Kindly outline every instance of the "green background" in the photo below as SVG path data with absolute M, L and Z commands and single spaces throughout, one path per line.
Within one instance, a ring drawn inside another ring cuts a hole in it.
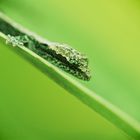
M 92 78 L 90 82 L 80 82 L 90 89 L 94 91 L 100 96 L 119 108 L 137 121 L 140 121 L 139 103 L 140 97 L 140 89 L 139 85 L 140 81 L 140 20 L 140 5 L 138 0 L 121 0 L 115 1 L 105 0 L 70 0 L 72 1 L 61 0 L 0 0 L 0 9 L 13 19 L 29 29 L 50 40 L 60 42 L 64 42 L 69 44 L 80 51 L 88 55 L 90 63 Z M 88 140 L 93 139 L 97 140 L 101 139 L 106 140 L 126 140 L 131 139 L 110 123 L 79 101 L 69 93 L 59 86 L 38 70 L 8 48 L 2 40 L 0 42 L 0 139 L 15 139 L 42 139 L 53 140 L 58 139 L 63 140 L 67 139 L 72 140 Z

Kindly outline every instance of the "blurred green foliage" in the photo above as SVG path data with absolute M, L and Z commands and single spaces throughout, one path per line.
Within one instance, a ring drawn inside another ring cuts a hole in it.
M 115 105 L 130 116 L 139 122 L 140 118 L 139 108 L 140 104 L 140 89 L 139 85 L 140 81 L 140 32 L 140 6 L 137 0 L 112 1 L 82 0 L 73 0 L 69 1 L 61 0 L 40 0 L 39 2 L 36 0 L 5 0 L 0 2 L 0 9 L 21 24 L 33 31 L 51 40 L 59 42 L 64 42 L 69 44 L 80 51 L 88 55 L 90 62 L 92 77 L 91 81 L 83 84 L 111 103 Z M 51 139 L 89 140 L 91 139 L 116 140 L 130 139 L 122 133 L 108 122 L 80 102 L 52 81 L 11 51 L 8 48 L 1 40 L 0 49 L 0 65 L 1 63 L 0 72 L 0 127 L 1 139 L 46 139 L 53 140 Z

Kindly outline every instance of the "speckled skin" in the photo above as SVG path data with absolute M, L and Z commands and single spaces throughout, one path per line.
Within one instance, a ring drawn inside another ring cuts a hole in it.
M 76 50 L 72 48 L 66 44 L 54 43 L 53 43 L 48 47 L 52 50 L 56 52 L 56 54 L 58 54 L 65 58 L 70 64 L 77 66 L 78 70 L 75 70 L 75 71 L 69 68 L 63 68 L 68 70 L 66 71 L 68 71 L 72 74 L 81 79 L 86 80 L 90 79 L 90 74 L 88 66 L 88 61 L 87 57 Z
M 87 57 L 76 50 L 65 44 L 56 43 L 44 44 L 41 43 L 37 41 L 32 37 L 26 36 L 28 35 L 18 36 L 14 36 L 8 35 L 7 43 L 11 43 L 14 46 L 24 46 L 36 53 L 40 56 L 56 66 L 69 73 L 75 76 L 80 79 L 88 81 L 91 77 L 90 72 L 88 66 L 88 61 Z

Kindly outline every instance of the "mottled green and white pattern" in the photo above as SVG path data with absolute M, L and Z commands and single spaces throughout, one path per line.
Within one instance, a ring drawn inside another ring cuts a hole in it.
M 90 74 L 88 66 L 88 59 L 85 55 L 70 47 L 69 45 L 65 44 L 55 43 L 51 43 L 49 46 L 49 48 L 56 52 L 56 54 L 58 54 L 62 56 L 71 64 L 77 66 L 77 67 L 80 71 L 84 73 L 85 76 L 83 78 L 83 74 L 81 75 L 80 76 L 78 71 L 75 71 L 75 74 L 74 72 L 70 70 L 72 74 L 73 74 L 79 78 L 84 80 L 88 80 L 90 78 Z
M 55 43 L 54 42 L 47 44 L 43 44 L 37 41 L 32 37 L 30 37 L 26 35 L 18 36 L 14 36 L 8 35 L 8 38 L 6 42 L 11 44 L 15 47 L 16 46 L 24 46 L 36 53 L 51 63 L 65 71 L 75 76 L 80 79 L 85 80 L 90 80 L 91 76 L 90 77 L 90 72 L 88 66 L 88 60 L 86 56 L 76 50 L 65 44 Z

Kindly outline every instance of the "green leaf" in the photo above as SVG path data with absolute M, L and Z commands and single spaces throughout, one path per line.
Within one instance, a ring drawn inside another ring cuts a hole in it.
M 107 2 L 102 1 L 101 3 L 97 1 L 92 2 L 82 1 L 76 1 L 66 2 L 62 0 L 61 1 L 49 2 L 42 1 L 41 5 L 36 4 L 32 5 L 33 0 L 21 2 L 15 1 L 16 4 L 13 4 L 9 2 L 5 2 L 1 6 L 9 16 L 24 26 L 41 35 L 52 40 L 56 40 L 60 42 L 64 41 L 72 45 L 76 49 L 86 53 L 89 58 L 92 75 L 92 78 L 90 82 L 83 82 L 72 77 L 54 66 L 29 50 L 22 47 L 12 49 L 23 56 L 36 66 L 60 85 L 66 89 L 72 94 L 111 122 L 131 136 L 136 139 L 140 139 L 140 117 L 139 108 L 140 90 L 139 86 L 140 80 L 140 67 L 139 63 L 140 57 L 140 51 L 139 47 L 140 43 L 139 34 L 139 12 L 135 11 L 138 6 L 134 3 L 129 3 L 125 0 L 123 3 L 115 2 Z M 17 13 L 13 7 L 17 7 L 15 5 L 19 5 L 20 9 Z M 80 5 L 78 8 L 73 5 Z M 31 6 L 29 8 L 23 5 Z M 131 16 L 129 13 L 131 10 Z

